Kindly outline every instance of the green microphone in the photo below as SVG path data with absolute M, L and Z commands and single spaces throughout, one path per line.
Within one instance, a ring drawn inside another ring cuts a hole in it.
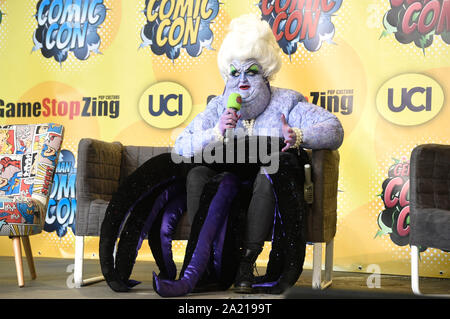
M 227 104 L 227 108 L 232 108 L 236 110 L 237 111 L 239 111 L 241 108 L 242 99 L 240 94 L 238 93 L 231 93 L 228 98 Z
M 238 93 L 231 93 L 228 98 L 227 104 L 227 108 L 231 108 L 235 110 L 236 112 L 240 110 L 241 108 L 242 99 L 240 94 Z M 224 142 L 226 143 L 232 139 L 234 135 L 233 128 L 226 128 Z

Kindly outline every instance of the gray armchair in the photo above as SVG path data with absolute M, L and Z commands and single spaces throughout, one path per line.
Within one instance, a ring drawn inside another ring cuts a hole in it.
M 102 280 L 102 276 L 83 280 L 84 236 L 99 236 L 101 226 L 109 200 L 117 190 L 120 183 L 139 166 L 152 157 L 165 152 L 171 152 L 170 147 L 125 146 L 118 142 L 110 143 L 88 138 L 80 140 L 78 150 L 76 187 L 77 187 L 76 197 L 77 201 L 74 280 L 76 288 Z M 314 200 L 307 213 L 307 240 L 314 244 L 313 257 L 313 288 L 325 288 L 331 284 L 333 261 L 333 241 L 336 231 L 336 218 L 339 157 L 338 151 L 322 150 L 308 151 L 312 159 L 312 177 L 314 193 Z M 179 240 L 185 240 L 189 239 L 190 227 L 185 213 L 177 228 L 174 239 Z M 322 265 L 322 243 L 326 243 L 325 270 L 325 281 L 321 281 Z
M 419 247 L 426 247 L 437 248 L 446 251 L 450 251 L 450 145 L 428 144 L 424 144 L 415 147 L 412 152 L 410 160 L 410 232 L 409 237 L 411 248 L 411 284 L 413 292 L 417 295 L 421 295 L 419 287 Z

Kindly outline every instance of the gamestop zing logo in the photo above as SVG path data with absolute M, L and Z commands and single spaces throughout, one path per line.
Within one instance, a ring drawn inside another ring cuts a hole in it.
M 353 110 L 354 89 L 338 90 L 331 89 L 326 91 L 318 92 L 309 92 L 312 99 L 311 103 L 322 107 L 330 112 L 335 113 L 339 113 L 343 115 L 348 115 L 352 114 Z
M 168 128 L 173 128 L 184 122 L 190 115 L 192 108 L 192 99 L 188 91 L 182 86 L 176 83 L 170 82 L 160 82 L 153 85 L 146 90 L 141 97 L 139 103 L 139 111 L 144 120 L 153 127 L 165 129 Z
M 37 11 L 35 17 L 38 23 L 38 26 L 33 35 L 34 46 L 32 51 L 41 50 L 42 55 L 47 58 L 53 57 L 57 62 L 61 63 L 67 59 L 69 51 L 73 53 L 76 58 L 80 60 L 85 60 L 89 58 L 91 52 L 98 53 L 101 41 L 100 37 L 97 32 L 98 27 L 104 22 L 107 10 L 102 0 L 40 0 L 37 5 Z
M 438 82 L 427 76 L 420 74 L 404 74 L 395 77 L 389 80 L 382 85 L 377 94 L 376 103 L 379 113 L 387 120 L 395 124 L 406 126 L 420 125 L 434 118 L 439 113 L 443 106 L 444 100 L 444 94 L 442 89 Z
M 120 105 L 120 96 L 116 95 L 102 95 L 95 97 L 83 97 L 82 101 L 76 100 L 69 101 L 46 97 L 39 101 L 31 101 L 9 102 L 0 98 L 0 118 L 27 118 L 50 117 L 67 117 L 71 120 L 78 117 L 108 117 L 114 119 L 119 117 Z

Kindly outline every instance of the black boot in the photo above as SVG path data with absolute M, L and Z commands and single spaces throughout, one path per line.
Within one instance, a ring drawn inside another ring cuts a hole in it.
M 238 293 L 252 293 L 252 285 L 254 281 L 254 277 L 253 273 L 254 265 L 261 250 L 261 249 L 256 250 L 248 249 L 244 249 L 243 255 L 241 259 L 233 290 Z

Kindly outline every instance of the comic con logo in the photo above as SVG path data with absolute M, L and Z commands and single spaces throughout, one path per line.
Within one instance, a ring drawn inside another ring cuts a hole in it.
M 3 18 L 4 15 L 6 15 L 5 12 L 4 14 L 0 8 L 0 25 L 1 25 Z
M 335 32 L 335 27 L 331 20 L 332 16 L 341 6 L 343 0 L 260 0 L 258 4 L 262 14 L 262 18 L 268 22 L 272 28 L 274 34 L 279 45 L 285 54 L 291 55 L 296 52 L 298 44 L 303 44 L 308 51 L 318 51 L 321 47 L 323 42 L 333 43 L 333 39 Z
M 142 43 L 139 48 L 149 46 L 154 54 L 159 55 L 165 54 L 169 59 L 173 60 L 179 57 L 181 48 L 184 48 L 189 55 L 193 57 L 198 57 L 202 52 L 203 48 L 212 49 L 213 35 L 210 25 L 219 12 L 219 0 L 145 0 L 145 6 L 144 13 L 147 19 L 146 25 L 142 28 L 141 33 Z
M 395 124 L 405 126 L 410 126 L 419 125 L 429 121 L 438 115 L 444 104 L 444 93 L 442 87 L 433 79 L 422 74 L 403 74 L 390 79 L 382 85 L 378 91 L 376 99 L 376 105 L 379 113 L 388 121 Z
M 381 37 L 387 36 L 393 33 L 397 41 L 403 44 L 408 44 L 412 42 L 425 53 L 425 48 L 429 47 L 433 42 L 434 36 L 439 36 L 446 44 L 450 44 L 450 2 L 446 0 L 430 0 L 426 1 L 420 0 L 390 0 L 391 8 L 385 14 L 383 20 L 384 31 L 382 32 Z
M 394 159 L 394 164 L 390 166 L 388 173 L 388 178 L 383 181 L 382 186 L 382 192 L 380 195 L 385 207 L 383 211 L 381 211 L 378 217 L 378 223 L 379 229 L 375 236 L 376 237 L 388 234 L 393 242 L 399 246 L 406 246 L 409 242 L 409 235 L 410 225 L 409 214 L 410 210 L 409 201 L 409 189 L 410 183 L 409 178 L 410 164 L 408 159 L 405 157 L 400 160 Z
M 3 28 L 2 24 L 4 17 L 6 14 L 3 10 L 2 12 L 2 8 L 0 8 L 0 41 L 1 39 L 2 38 L 3 38 L 2 34 L 4 31 L 4 26 Z M 2 47 L 0 42 L 0 48 Z
M 185 121 L 189 116 L 192 110 L 192 99 L 188 91 L 182 86 L 173 82 L 158 82 L 145 90 L 139 101 L 139 110 L 142 117 L 147 123 L 154 127 L 164 129 L 176 127 Z
M 56 231 L 57 237 L 62 237 L 66 234 L 69 227 L 71 228 L 73 233 L 75 233 L 76 194 L 76 170 L 75 166 L 76 162 L 73 153 L 68 150 L 63 150 L 60 152 L 58 164 L 56 168 L 45 221 L 44 230 L 47 232 L 51 232 Z
M 57 62 L 61 63 L 67 59 L 69 52 L 72 52 L 75 57 L 80 60 L 84 60 L 88 59 L 92 52 L 99 53 L 99 49 L 101 40 L 97 30 L 104 21 L 106 17 L 107 9 L 103 3 L 103 0 L 40 0 L 37 4 L 36 14 L 35 16 L 38 26 L 33 35 L 33 41 L 34 43 L 33 52 L 40 49 L 43 56 L 47 58 L 53 57 Z

